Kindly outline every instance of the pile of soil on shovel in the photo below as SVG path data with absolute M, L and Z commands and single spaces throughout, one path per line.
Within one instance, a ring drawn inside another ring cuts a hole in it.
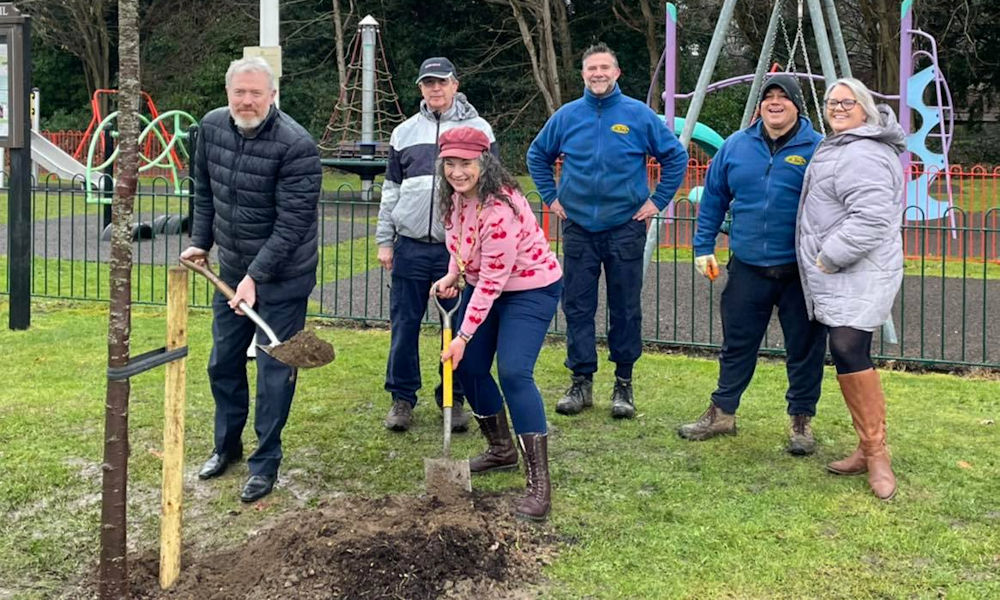
M 378 498 L 373 500 L 343 497 L 314 509 L 283 516 L 278 522 L 252 537 L 245 545 L 208 556 L 183 556 L 180 578 L 169 592 L 158 589 L 158 558 L 154 553 L 130 560 L 130 585 L 133 599 L 261 600 L 286 599 L 312 600 L 333 598 L 430 600 L 434 599 L 523 600 L 536 597 L 544 584 L 540 568 L 551 560 L 557 544 L 547 528 L 515 520 L 510 511 L 510 497 L 470 496 L 459 502 L 443 502 L 436 496 Z
M 278 360 L 286 364 L 304 368 L 314 368 L 328 364 L 334 360 L 336 354 L 331 344 L 317 337 L 313 330 L 307 328 L 297 333 L 288 340 L 271 349 L 270 354 Z

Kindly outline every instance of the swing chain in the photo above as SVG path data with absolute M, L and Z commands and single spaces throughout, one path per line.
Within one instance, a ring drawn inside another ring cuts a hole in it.
M 779 22 L 789 51 L 789 62 L 786 71 L 795 73 L 795 54 L 800 45 L 802 51 L 805 68 L 813 98 L 814 109 L 821 132 L 825 136 L 826 132 L 821 105 L 813 76 L 803 32 L 804 8 L 804 0 L 798 0 L 797 7 L 797 28 L 793 44 L 789 42 L 783 19 Z

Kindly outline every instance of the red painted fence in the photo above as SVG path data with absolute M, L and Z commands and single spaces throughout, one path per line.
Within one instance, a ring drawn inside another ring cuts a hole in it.
M 81 131 L 67 130 L 65 131 L 41 131 L 42 135 L 72 157 L 84 138 L 85 132 Z M 162 146 L 158 138 L 154 135 L 149 135 L 141 149 L 142 154 L 149 159 L 157 158 L 162 150 Z M 143 172 L 143 176 L 158 177 L 169 177 L 169 169 L 157 167 Z M 103 147 L 98 141 L 98 146 L 95 150 L 95 163 L 100 164 L 104 159 Z M 89 145 L 82 150 L 81 156 L 73 156 L 77 161 L 86 166 L 87 161 L 87 153 L 89 149 Z M 184 170 L 187 165 L 179 165 L 179 169 Z M 140 162 L 140 167 L 144 165 L 144 162 Z
M 924 169 L 922 165 L 914 164 L 909 168 L 907 180 L 912 188 L 909 205 L 904 214 L 904 247 L 908 257 L 946 258 L 950 260 L 964 260 L 1000 262 L 1000 167 L 952 165 L 946 174 Z M 685 179 L 666 218 L 662 220 L 661 244 L 665 246 L 690 248 L 697 214 L 698 188 L 703 185 L 709 162 L 705 156 L 695 153 L 689 162 Z M 654 160 L 650 160 L 647 169 L 651 188 L 659 181 L 660 167 Z M 923 219 L 935 214 L 934 202 L 943 202 L 942 213 L 937 219 Z M 724 235 L 719 240 L 720 248 L 725 248 L 728 240 Z M 950 208 L 947 190 L 950 184 L 952 192 Z M 917 187 L 914 182 L 927 180 L 931 182 Z

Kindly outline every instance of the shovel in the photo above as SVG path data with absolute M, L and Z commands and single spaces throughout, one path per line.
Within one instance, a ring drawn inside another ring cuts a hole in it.
M 271 343 L 267 344 L 258 343 L 257 347 L 277 360 L 289 366 L 299 368 L 311 368 L 323 366 L 333 361 L 335 356 L 334 348 L 327 342 L 318 338 L 312 330 L 304 330 L 297 333 L 290 339 L 284 342 L 279 340 L 271 327 L 244 301 L 239 304 L 239 308 L 265 333 Z M 224 295 L 230 300 L 235 296 L 234 290 L 217 276 L 208 266 L 182 258 L 179 258 L 180 263 L 189 269 L 204 276 Z
M 424 459 L 426 489 L 428 493 L 434 493 L 440 496 L 452 495 L 456 492 L 472 492 L 469 460 L 455 460 L 450 458 L 450 450 L 452 427 L 453 390 L 452 386 L 453 372 L 452 360 L 448 359 L 443 365 L 442 381 L 443 393 L 442 407 L 444 440 L 443 447 L 443 457 L 434 459 L 428 458 Z M 439 301 L 435 285 L 430 292 L 442 320 L 442 347 L 447 348 L 452 340 L 451 319 L 458 307 L 459 302 L 449 311 L 445 310 Z

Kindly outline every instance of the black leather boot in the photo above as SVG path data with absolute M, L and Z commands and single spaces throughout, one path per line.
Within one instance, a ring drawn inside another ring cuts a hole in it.
M 509 428 L 505 410 L 501 409 L 496 415 L 483 417 L 478 415 L 474 415 L 481 430 L 488 443 L 488 448 L 481 454 L 470 459 L 469 463 L 471 473 L 478 473 L 515 469 L 518 463 L 517 454 Z
M 527 488 L 526 495 L 518 501 L 515 508 L 516 516 L 520 518 L 535 521 L 545 521 L 549 513 L 551 501 L 551 489 L 548 465 L 547 448 L 547 434 L 526 434 L 518 436 L 519 443 L 524 460 L 527 477 Z

